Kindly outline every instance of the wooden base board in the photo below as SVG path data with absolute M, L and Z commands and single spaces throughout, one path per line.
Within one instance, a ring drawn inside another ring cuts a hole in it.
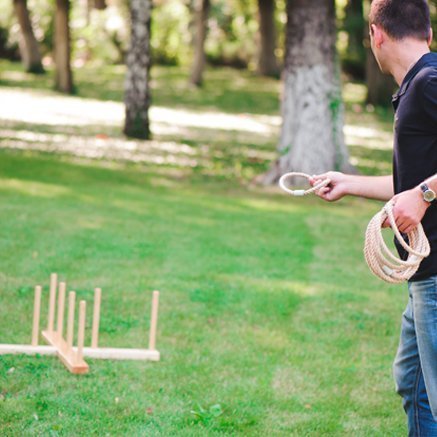
M 37 346 L 14 344 L 0 344 L 0 355 L 9 354 L 15 354 L 38 355 L 45 355 L 52 356 L 56 355 L 57 351 L 55 347 L 51 346 L 43 346 L 39 345 Z
M 88 358 L 102 359 L 123 360 L 141 360 L 160 361 L 160 355 L 159 351 L 155 350 L 146 349 L 102 348 L 84 348 L 84 356 Z
M 58 336 L 57 332 L 42 331 L 42 335 L 48 343 L 57 348 L 58 356 L 63 363 L 71 373 L 76 374 L 81 374 L 88 373 L 89 367 L 87 363 L 82 359 L 78 360 L 76 357 L 76 351 L 68 350 L 67 343 L 63 338 Z
M 94 359 L 130 360 L 141 360 L 160 361 L 160 352 L 156 350 L 142 349 L 104 348 L 90 348 L 86 347 L 84 350 L 84 357 Z M 37 346 L 14 344 L 0 344 L 0 355 L 9 354 L 43 355 L 49 356 L 53 356 L 57 354 L 57 348 L 53 346 Z M 72 349 L 76 352 L 76 347 Z

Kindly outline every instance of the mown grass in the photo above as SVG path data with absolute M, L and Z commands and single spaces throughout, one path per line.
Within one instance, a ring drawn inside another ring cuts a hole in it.
M 247 186 L 239 173 L 223 177 L 221 172 L 79 159 L 64 155 L 0 150 L 0 238 L 3 255 L 0 259 L 0 342 L 27 343 L 30 336 L 34 284 L 43 283 L 46 297 L 49 273 L 56 270 L 80 296 L 91 302 L 95 285 L 103 288 L 101 345 L 132 347 L 145 346 L 151 289 L 161 290 L 158 345 L 163 359 L 158 363 L 126 362 L 90 360 L 91 372 L 85 376 L 71 376 L 54 357 L 0 356 L 0 434 L 9 436 L 34 435 L 164 435 L 192 436 L 209 435 L 308 435 L 357 436 L 402 435 L 405 430 L 400 401 L 394 393 L 390 366 L 397 346 L 400 316 L 407 296 L 404 289 L 383 284 L 369 274 L 362 257 L 363 233 L 369 218 L 380 208 L 378 203 L 348 199 L 332 206 L 311 198 L 295 200 L 272 191 Z M 242 158 L 230 158 L 222 138 L 223 165 L 229 169 Z M 375 155 L 381 162 L 389 157 L 362 150 L 363 156 L 370 163 Z M 255 173 L 268 163 L 245 163 Z M 265 102 L 248 82 L 246 92 Z M 215 110 L 224 110 L 224 103 L 212 102 Z M 268 145 L 239 144 L 257 150 Z M 270 103 L 259 104 L 267 114 Z M 222 77 L 234 74 L 226 69 Z M 240 112 L 246 102 L 233 110 Z

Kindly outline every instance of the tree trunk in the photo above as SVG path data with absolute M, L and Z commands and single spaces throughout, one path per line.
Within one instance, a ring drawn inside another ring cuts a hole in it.
M 275 5 L 274 0 L 258 0 L 259 29 L 260 39 L 260 47 L 258 65 L 258 73 L 266 76 L 277 77 L 279 73 L 278 62 L 275 54 L 276 44 L 276 31 L 274 15 L 275 15 Z
M 387 106 L 390 104 L 396 85 L 392 77 L 391 76 L 382 74 L 375 58 L 370 48 L 367 51 L 366 73 L 367 91 L 367 97 L 366 99 L 367 103 L 377 106 Z
M 348 36 L 348 40 L 345 63 L 345 70 L 362 81 L 365 77 L 366 63 L 366 52 L 363 42 L 365 34 L 368 33 L 368 29 L 364 14 L 363 0 L 348 0 L 345 10 L 344 28 Z
M 142 139 L 148 139 L 150 135 L 149 117 L 148 113 L 150 105 L 150 67 L 151 63 L 150 42 L 151 14 L 152 5 L 151 0 L 131 0 L 130 8 L 131 16 L 131 39 L 130 46 L 127 57 L 127 73 L 125 85 L 125 101 L 126 111 L 124 132 L 127 136 Z
M 106 9 L 107 5 L 106 4 L 106 0 L 92 0 L 92 7 L 99 10 L 103 10 Z
M 34 35 L 27 5 L 27 0 L 14 0 L 13 3 L 15 12 L 21 31 L 19 46 L 23 64 L 27 72 L 36 73 L 44 73 L 44 69 L 42 65 L 41 56 L 38 43 Z
M 366 78 L 367 92 L 366 103 L 376 106 L 386 106 L 390 105 L 393 93 L 395 92 L 396 84 L 392 77 L 388 75 L 384 75 L 381 71 L 371 49 L 370 39 L 367 31 L 365 38 L 366 54 Z M 370 0 L 365 0 L 369 8 L 370 6 Z M 366 22 L 366 26 L 368 29 L 368 22 Z
M 195 14 L 195 25 L 194 48 L 194 55 L 192 69 L 190 79 L 190 83 L 196 86 L 201 86 L 203 79 L 203 73 L 205 68 L 206 62 L 205 47 L 204 49 L 207 32 L 207 28 L 210 5 L 210 0 L 196 0 L 194 12 Z
M 70 39 L 69 16 L 70 3 L 69 0 L 56 0 L 55 25 L 55 31 L 54 35 L 55 39 L 54 43 L 55 51 L 55 64 L 56 68 L 55 77 L 55 88 L 59 91 L 71 94 L 73 91 L 73 80 L 70 62 L 71 54 Z
M 278 149 L 281 156 L 263 179 L 264 184 L 275 183 L 284 172 L 295 171 L 316 174 L 336 169 L 347 171 L 351 171 L 347 149 L 344 143 L 343 128 L 343 107 L 341 96 L 339 73 L 335 47 L 336 39 L 335 0 L 287 0 L 286 48 L 285 65 L 283 76 L 282 129 Z

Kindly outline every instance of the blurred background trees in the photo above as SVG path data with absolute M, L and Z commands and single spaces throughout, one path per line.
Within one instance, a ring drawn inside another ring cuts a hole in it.
M 44 72 L 39 46 L 34 34 L 31 19 L 27 5 L 27 0 L 13 0 L 15 16 L 20 28 L 19 41 L 18 46 L 19 44 L 20 53 L 22 61 L 27 72 L 36 73 L 40 73 Z
M 0 0 L 0 57 L 15 61 L 21 60 L 26 71 L 35 73 L 54 72 L 53 87 L 64 93 L 74 93 L 73 71 L 87 65 L 127 64 L 126 94 L 125 98 L 127 119 L 124 131 L 128 135 L 148 138 L 150 133 L 146 114 L 151 101 L 149 67 L 155 65 L 179 66 L 187 71 L 187 82 L 200 87 L 206 80 L 205 67 L 225 66 L 248 70 L 253 74 L 271 76 L 283 80 L 284 102 L 290 103 L 295 97 L 286 96 L 289 89 L 289 74 L 294 68 L 291 57 L 292 47 L 300 47 L 299 60 L 308 67 L 311 63 L 311 53 L 306 60 L 303 53 L 315 47 L 303 48 L 305 40 L 303 33 L 299 34 L 300 19 L 313 23 L 306 8 L 310 2 L 295 0 L 155 0 L 147 21 L 137 35 L 139 41 L 131 40 L 132 24 L 135 16 L 132 9 L 136 3 L 128 0 L 55 0 Z M 381 74 L 369 48 L 367 16 L 371 0 L 331 0 L 331 15 L 325 17 L 331 24 L 332 33 L 314 32 L 314 38 L 322 40 L 333 50 L 325 59 L 320 58 L 328 67 L 331 84 L 328 112 L 339 111 L 337 119 L 341 120 L 341 81 L 365 83 L 367 91 L 367 102 L 370 108 L 390 105 L 390 97 L 396 87 L 392 79 Z M 339 133 L 342 126 L 332 124 L 327 137 L 334 138 L 337 134 L 335 160 L 337 164 L 345 153 Z M 430 0 L 433 23 L 437 25 L 437 0 Z M 292 123 L 284 112 L 283 122 L 290 127 Z M 142 7 L 148 9 L 147 0 L 137 0 Z M 284 129 L 279 148 L 284 150 Z M 139 93 L 142 105 L 133 98 Z M 139 132 L 137 128 L 141 118 L 143 125 Z M 329 0 L 320 0 L 319 7 Z M 433 48 L 437 47 L 435 34 Z M 133 60 L 132 49 L 136 54 Z
M 151 63 L 150 42 L 150 31 L 152 4 L 151 0 L 131 0 L 130 8 L 131 14 L 131 19 L 130 23 L 131 33 L 130 46 L 128 52 L 126 61 L 127 65 L 127 71 L 125 85 L 125 100 L 126 112 L 124 132 L 127 136 L 142 139 L 148 139 L 150 135 L 149 117 L 148 113 L 150 105 L 150 79 L 149 75 Z
M 65 93 L 73 93 L 73 81 L 71 65 L 71 51 L 70 28 L 69 18 L 70 16 L 70 0 L 56 0 L 56 4 L 54 29 L 54 54 L 55 76 L 55 89 Z
M 345 170 L 349 160 L 343 137 L 343 111 L 336 53 L 336 20 L 334 0 L 288 0 L 287 7 L 286 50 L 284 72 L 282 111 L 283 120 L 281 134 L 278 148 L 280 156 L 264 180 L 265 183 L 276 182 L 282 174 L 288 171 L 295 171 L 310 174 L 318 174 L 333 168 Z
M 282 69 L 284 58 L 286 11 L 286 0 L 155 0 L 153 8 L 151 26 L 151 44 L 153 64 L 192 66 L 203 56 L 208 65 L 223 65 L 247 69 L 255 73 L 277 76 Z M 79 67 L 86 62 L 105 63 L 124 63 L 130 35 L 129 12 L 130 1 L 126 0 L 79 0 L 71 3 L 69 23 L 73 67 Z M 0 0 L 1 13 L 0 20 L 0 57 L 16 60 L 20 58 L 26 66 L 36 64 L 35 71 L 41 71 L 41 61 L 38 68 L 38 57 L 43 58 L 47 66 L 55 59 L 54 53 L 55 41 L 65 36 L 65 29 L 55 36 L 56 9 L 67 11 L 68 0 L 58 0 L 54 3 L 49 0 Z M 336 0 L 337 33 L 337 46 L 343 71 L 350 80 L 367 80 L 368 54 L 366 41 L 368 37 L 367 16 L 370 0 Z M 431 0 L 430 4 L 433 14 L 433 22 L 437 21 L 436 0 Z

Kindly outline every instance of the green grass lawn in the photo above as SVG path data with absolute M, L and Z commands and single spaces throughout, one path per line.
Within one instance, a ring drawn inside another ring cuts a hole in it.
M 407 296 L 405 287 L 386 285 L 370 275 L 362 256 L 363 236 L 367 222 L 380 207 L 378 203 L 349 199 L 336 204 L 326 204 L 313 197 L 295 200 L 279 193 L 246 185 L 248 175 L 267 167 L 268 161 L 247 163 L 246 179 L 231 171 L 241 158 L 225 149 L 226 138 L 212 145 L 223 153 L 228 177 L 210 171 L 72 158 L 68 155 L 0 150 L 0 241 L 3 255 L 0 259 L 0 342 L 29 343 L 34 284 L 44 284 L 45 299 L 50 272 L 57 272 L 79 296 L 91 302 L 93 287 L 100 286 L 103 292 L 100 345 L 109 347 L 146 347 L 151 290 L 161 290 L 158 343 L 162 358 L 158 363 L 89 360 L 91 372 L 84 376 L 71 376 L 54 357 L 0 356 L 0 434 L 8 436 L 36 435 L 63 436 L 91 435 L 130 436 L 278 435 L 311 436 L 397 436 L 405 433 L 405 420 L 391 375 L 391 363 L 397 347 L 400 318 Z M 388 162 L 389 157 L 363 148 L 359 151 L 368 162 Z M 6 84 L 4 77 L 13 77 L 13 67 L 3 66 L 3 86 L 20 86 L 20 81 Z M 206 100 L 205 107 L 226 111 L 226 103 Z M 249 77 L 241 95 L 256 93 Z M 237 146 L 262 150 L 268 146 L 243 142 Z M 269 101 L 275 93 L 271 93 L 261 111 L 272 114 Z M 161 105 L 171 105 L 162 92 Z M 242 102 L 234 110 L 237 114 L 247 103 Z M 265 103 L 261 91 L 253 97 Z M 228 82 L 232 73 L 226 70 L 223 74 Z M 43 304 L 43 323 L 48 310 Z M 352 124 L 357 116 L 349 114 Z

